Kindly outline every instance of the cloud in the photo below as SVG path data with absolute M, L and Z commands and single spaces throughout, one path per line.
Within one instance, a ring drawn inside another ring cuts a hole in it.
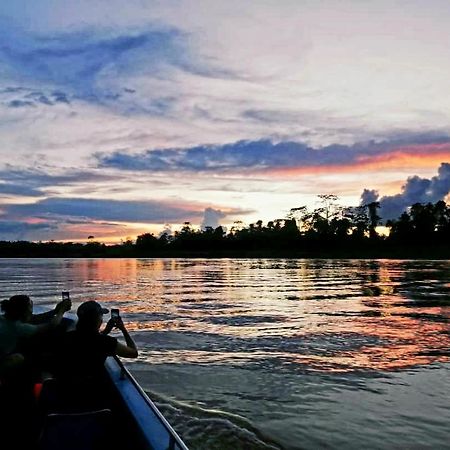
M 32 187 L 22 185 L 7 183 L 0 183 L 0 195 L 24 196 L 35 197 L 42 196 L 43 194 L 39 189 L 35 189 Z
M 5 205 L 4 209 L 9 216 L 16 217 L 32 217 L 45 218 L 62 216 L 63 217 L 81 217 L 93 220 L 101 220 L 121 222 L 158 223 L 192 221 L 203 218 L 204 206 L 185 202 L 153 201 L 129 201 L 94 199 L 72 198 L 48 198 L 31 204 L 25 204 Z M 245 214 L 249 210 L 229 209 L 226 214 Z
M 23 107 L 34 106 L 34 102 L 21 100 L 16 99 L 11 101 L 6 105 L 11 108 L 19 108 Z
M 388 139 L 381 142 L 372 141 L 348 146 L 335 144 L 319 148 L 315 148 L 300 142 L 272 142 L 271 140 L 243 141 L 222 145 L 208 145 L 184 148 L 155 149 L 136 154 L 119 151 L 109 154 L 96 154 L 100 167 L 109 167 L 122 170 L 160 172 L 182 171 L 193 172 L 234 172 L 247 171 L 293 173 L 315 169 L 330 170 L 352 170 L 363 167 L 394 166 L 406 158 L 450 158 L 450 136 L 412 135 L 407 137 Z
M 59 104 L 64 104 L 69 105 L 70 101 L 67 94 L 61 91 L 41 90 L 37 90 L 25 87 L 12 87 L 10 86 L 0 91 L 0 101 L 8 107 L 11 108 L 23 108 L 41 106 L 53 106 Z
M 144 232 L 142 228 L 131 226 L 127 224 L 121 224 L 83 219 L 75 220 L 64 218 L 53 218 L 46 219 L 26 218 L 22 220 L 0 220 L 0 240 L 30 240 L 35 241 L 58 240 L 79 240 L 86 241 L 88 235 L 93 235 L 107 241 L 116 241 L 121 237 L 127 235 L 134 235 Z
M 201 226 L 202 230 L 208 227 L 215 229 L 220 226 L 220 222 L 219 221 L 227 216 L 227 214 L 220 210 L 219 210 L 212 208 L 206 208 L 204 211 L 204 215 L 203 220 Z
M 4 182 L 0 184 L 0 194 L 4 194 L 20 196 L 44 196 L 47 188 L 54 188 L 59 186 L 82 185 L 89 183 L 94 183 L 98 186 L 100 182 L 111 181 L 117 181 L 120 177 L 116 174 L 108 174 L 98 170 L 69 170 L 62 173 L 47 173 L 42 170 L 15 167 L 7 164 L 4 169 L 0 170 L 0 179 Z
M 171 236 L 174 234 L 172 228 L 170 224 L 164 224 L 164 228 L 162 230 L 159 234 L 158 237 L 160 237 L 164 235 Z
M 394 219 L 398 218 L 407 208 L 416 203 L 435 203 L 445 198 L 450 192 L 450 163 L 442 163 L 438 170 L 438 174 L 430 179 L 413 176 L 409 177 L 403 186 L 400 193 L 392 196 L 384 196 L 379 198 L 377 191 L 366 189 L 365 188 L 361 196 L 362 204 L 366 203 L 367 199 L 380 202 L 380 207 L 379 214 L 383 220 Z
M 58 227 L 56 223 L 49 222 L 37 223 L 30 223 L 23 221 L 16 221 L 0 220 L 0 239 L 4 239 L 23 240 L 30 236 L 36 235 L 36 233 L 46 232 L 54 232 Z
M 360 203 L 362 206 L 371 203 L 378 201 L 379 195 L 378 191 L 374 190 L 366 189 L 364 189 L 362 194 L 361 195 L 361 201 Z

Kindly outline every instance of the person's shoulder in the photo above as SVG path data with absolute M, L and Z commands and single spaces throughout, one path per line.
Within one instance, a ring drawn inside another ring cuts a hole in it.
M 69 331 L 62 333 L 59 339 L 59 343 L 62 345 L 66 345 L 68 344 L 77 342 L 79 340 L 79 336 L 77 332 L 74 329 L 73 331 Z
M 116 349 L 118 340 L 114 337 L 107 335 L 105 335 L 101 334 L 101 345 L 108 355 L 111 355 L 115 354 Z
M 15 327 L 18 333 L 22 336 L 30 336 L 34 334 L 38 331 L 38 327 L 35 325 L 29 323 L 25 323 L 20 321 L 15 321 Z
M 105 334 L 101 334 L 101 332 L 98 336 L 100 341 L 106 343 L 117 342 L 117 338 Z
M 78 334 L 76 330 L 70 330 L 72 331 L 67 331 L 62 334 L 62 337 L 65 339 L 73 339 L 77 337 L 78 335 Z

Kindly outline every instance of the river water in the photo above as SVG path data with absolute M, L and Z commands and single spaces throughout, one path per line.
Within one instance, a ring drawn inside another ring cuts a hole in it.
M 127 365 L 192 450 L 238 450 L 342 448 L 351 449 L 450 448 L 450 261 L 237 259 L 0 259 L 1 300 L 17 293 L 28 293 L 36 303 L 55 304 L 62 290 L 70 290 L 75 309 L 80 301 L 93 299 L 120 310 L 140 349 L 140 357 Z

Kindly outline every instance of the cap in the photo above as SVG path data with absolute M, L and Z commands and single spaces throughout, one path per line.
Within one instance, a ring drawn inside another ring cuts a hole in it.
M 87 317 L 95 315 L 106 314 L 110 311 L 109 310 L 105 308 L 101 307 L 101 306 L 98 302 L 94 301 L 87 301 L 85 302 L 84 302 L 79 306 L 77 310 L 77 314 L 79 318 L 83 317 Z

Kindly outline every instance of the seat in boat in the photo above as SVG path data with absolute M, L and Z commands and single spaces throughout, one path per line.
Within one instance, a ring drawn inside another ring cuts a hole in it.
M 106 409 L 110 409 L 110 405 L 105 391 L 104 386 L 99 385 L 99 381 L 88 378 L 68 381 L 55 379 L 51 378 L 44 381 L 42 385 L 38 403 L 40 414 L 45 415 L 51 413 L 78 413 L 95 410 Z
M 113 432 L 113 423 L 111 410 L 107 409 L 92 411 L 80 413 L 54 413 L 47 415 L 39 440 L 38 447 L 39 450 L 101 450 L 111 448 Z

